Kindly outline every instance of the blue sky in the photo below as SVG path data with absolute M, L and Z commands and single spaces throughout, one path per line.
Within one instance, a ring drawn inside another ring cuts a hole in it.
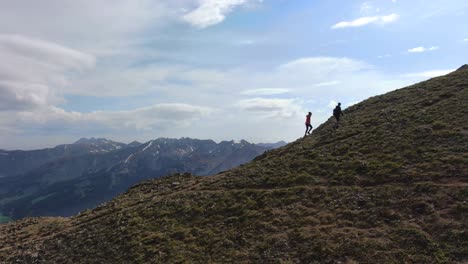
M 291 141 L 303 135 L 305 113 L 314 112 L 312 120 L 315 127 L 329 118 L 336 102 L 340 101 L 346 107 L 363 99 L 449 72 L 466 63 L 468 52 L 468 2 L 459 0 L 377 0 L 373 1 L 247 0 L 175 0 L 171 1 L 143 0 L 90 1 L 50 0 L 36 2 L 17 0 L 0 3 L 0 111 L 0 149 L 33 149 L 71 142 L 81 137 L 102 137 L 125 142 L 136 140 L 145 141 L 160 137 L 181 137 L 210 138 L 216 140 L 244 139 L 255 142 Z

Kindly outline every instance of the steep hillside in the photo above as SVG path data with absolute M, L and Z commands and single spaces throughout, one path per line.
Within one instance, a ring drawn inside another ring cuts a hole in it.
M 211 140 L 200 140 L 187 138 L 177 139 L 160 138 L 143 144 L 133 143 L 127 145 L 103 139 L 81 139 L 68 147 L 70 149 L 80 145 L 80 149 L 88 149 L 92 151 L 81 155 L 68 155 L 49 162 L 24 174 L 11 177 L 0 178 L 0 213 L 14 219 L 18 219 L 29 216 L 70 216 L 86 209 L 93 208 L 102 203 L 110 200 L 130 187 L 143 180 L 156 178 L 173 173 L 188 172 L 197 175 L 208 175 L 229 169 L 249 161 L 272 148 L 259 146 L 243 141 L 236 143 L 232 141 L 225 141 L 218 143 Z
M 468 67 L 464 66 L 456 72 L 380 96 L 371 98 L 346 110 L 342 126 L 335 130 L 331 119 L 309 136 L 277 150 L 269 151 L 247 164 L 211 177 L 195 177 L 185 173 L 141 183 L 110 202 L 71 218 L 28 219 L 0 226 L 0 262 L 51 263 L 354 263 L 449 263 L 468 261 L 468 109 Z

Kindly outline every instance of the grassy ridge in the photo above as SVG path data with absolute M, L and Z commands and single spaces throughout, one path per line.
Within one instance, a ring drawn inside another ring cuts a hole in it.
M 110 202 L 72 218 L 64 219 L 27 219 L 0 227 L 0 262 L 53 263 L 344 263 L 445 263 L 462 262 L 468 260 L 468 205 L 468 109 L 468 69 L 465 67 L 456 72 L 380 96 L 373 97 L 346 110 L 342 126 L 335 131 L 332 118 L 310 135 L 277 150 L 267 152 L 246 165 L 209 177 L 195 177 L 185 173 L 141 183 Z

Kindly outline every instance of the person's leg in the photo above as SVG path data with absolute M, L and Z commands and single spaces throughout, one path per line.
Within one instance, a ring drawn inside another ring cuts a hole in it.
M 308 130 L 307 134 L 310 134 L 313 128 L 312 125 L 309 124 L 308 126 Z
M 308 130 L 308 126 L 309 125 L 305 124 L 306 128 L 304 136 L 304 138 L 307 134 Z

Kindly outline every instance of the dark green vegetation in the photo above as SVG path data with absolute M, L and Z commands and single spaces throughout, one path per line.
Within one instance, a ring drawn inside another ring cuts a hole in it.
M 36 216 L 70 216 L 108 201 L 143 180 L 152 179 L 174 173 L 189 172 L 196 175 L 211 175 L 229 169 L 249 161 L 273 147 L 261 146 L 243 141 L 236 143 L 232 141 L 225 141 L 218 143 L 211 140 L 200 140 L 187 138 L 175 139 L 160 138 L 143 144 L 135 142 L 128 145 L 104 139 L 81 139 L 74 144 L 57 146 L 51 149 L 28 151 L 6 151 L 0 152 L 0 165 L 9 164 L 9 168 L 0 167 L 0 175 L 7 175 L 0 179 L 0 211 L 14 219 Z M 13 174 L 21 172 L 25 168 L 18 168 L 29 162 L 33 165 L 26 166 L 29 172 L 22 174 Z
M 279 149 L 267 152 L 246 165 L 211 177 L 195 177 L 185 173 L 141 183 L 105 205 L 68 219 L 28 219 L 0 226 L 0 262 L 51 263 L 342 263 L 449 263 L 468 261 L 468 109 L 468 67 L 464 67 L 456 72 L 380 96 L 371 98 L 346 110 L 343 125 L 335 131 L 331 119 L 307 137 Z

